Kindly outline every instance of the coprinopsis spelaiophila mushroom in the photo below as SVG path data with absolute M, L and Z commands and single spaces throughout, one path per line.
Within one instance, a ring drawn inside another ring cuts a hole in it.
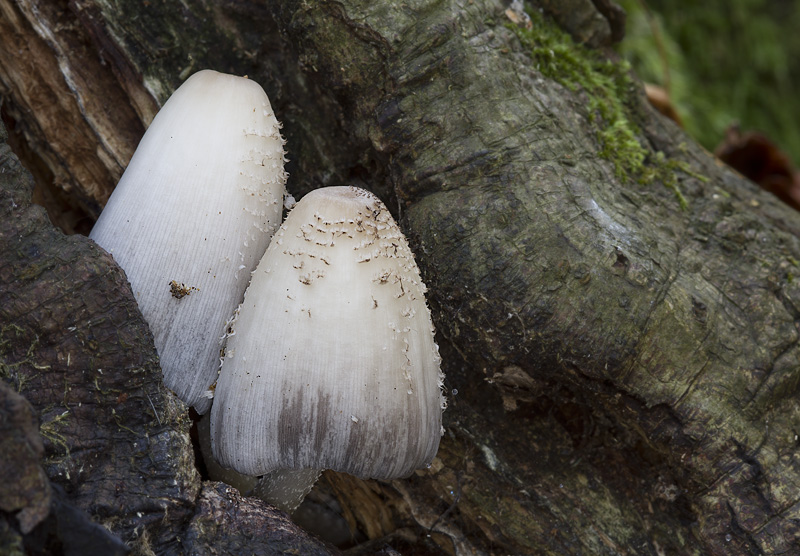
M 256 269 L 229 338 L 211 415 L 211 438 L 214 456 L 222 465 L 248 475 L 264 475 L 280 470 L 334 469 L 364 478 L 388 479 L 404 477 L 434 460 L 442 432 L 441 415 L 444 405 L 438 349 L 419 271 L 403 234 L 382 202 L 370 192 L 352 187 L 326 187 L 307 194 L 288 215 Z
M 193 75 L 169 98 L 148 129 L 89 237 L 110 252 L 126 273 L 137 302 L 154 335 L 166 386 L 203 414 L 210 407 L 209 389 L 216 380 L 220 362 L 220 339 L 226 332 L 227 321 L 241 301 L 252 271 L 261 258 L 281 217 L 285 190 L 284 151 L 278 123 L 262 87 L 245 78 L 204 70 Z

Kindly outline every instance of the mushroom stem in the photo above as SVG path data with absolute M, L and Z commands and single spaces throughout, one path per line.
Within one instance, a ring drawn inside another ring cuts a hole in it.
M 256 487 L 259 481 L 258 477 L 241 474 L 231 469 L 226 468 L 219 464 L 213 456 L 211 447 L 210 430 L 210 418 L 208 412 L 198 421 L 197 426 L 199 444 L 201 454 L 210 480 L 223 482 L 237 489 L 241 494 L 246 495 Z
M 265 501 L 291 514 L 296 509 L 311 490 L 321 474 L 322 469 L 277 469 L 260 477 L 256 485 L 248 494 Z
M 304 469 L 296 470 L 282 469 L 272 471 L 260 477 L 256 477 L 242 474 L 232 469 L 225 468 L 217 462 L 212 453 L 210 435 L 210 416 L 206 413 L 197 424 L 200 449 L 209 479 L 222 482 L 234 487 L 243 495 L 256 497 L 269 503 L 291 514 L 300 504 L 313 487 L 321 474 L 321 469 Z

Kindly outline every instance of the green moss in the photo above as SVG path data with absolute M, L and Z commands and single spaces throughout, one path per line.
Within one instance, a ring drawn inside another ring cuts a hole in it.
M 25 388 L 27 382 L 31 378 L 29 368 L 40 370 L 46 370 L 50 366 L 37 364 L 34 356 L 39 340 L 37 335 L 29 346 L 23 359 L 12 362 L 7 361 L 13 346 L 23 340 L 26 336 L 24 329 L 14 324 L 10 324 L 0 327 L 0 379 L 4 379 L 13 384 L 17 392 L 21 393 Z
M 66 455 L 69 456 L 69 448 L 66 437 L 61 433 L 61 429 L 65 426 L 69 413 L 67 410 L 40 425 L 40 432 L 41 436 L 53 445 L 63 450 Z
M 662 152 L 659 151 L 652 155 L 652 162 L 650 166 L 643 168 L 639 181 L 644 184 L 657 180 L 662 182 L 664 186 L 673 191 L 682 209 L 688 209 L 688 202 L 681 192 L 678 183 L 678 173 L 687 174 L 703 182 L 707 182 L 708 178 L 692 171 L 687 163 L 673 159 L 667 159 Z
M 630 65 L 626 62 L 612 62 L 598 53 L 574 42 L 568 34 L 537 12 L 530 11 L 532 25 L 529 30 L 516 25 L 508 25 L 516 34 L 524 47 L 528 49 L 539 71 L 545 76 L 557 82 L 572 91 L 582 91 L 589 97 L 588 116 L 600 145 L 599 155 L 613 163 L 616 176 L 621 180 L 634 179 L 643 184 L 659 181 L 674 192 L 682 208 L 687 208 L 687 201 L 678 188 L 677 172 L 689 173 L 687 164 L 674 160 L 669 160 L 660 152 L 655 153 L 644 147 L 638 138 L 639 130 L 629 116 L 637 85 L 630 76 Z

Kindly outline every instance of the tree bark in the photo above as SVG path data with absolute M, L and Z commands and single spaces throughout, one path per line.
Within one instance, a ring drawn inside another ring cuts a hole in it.
M 797 214 L 720 164 L 649 107 L 618 61 L 604 66 L 583 46 L 565 44 L 555 25 L 536 17 L 532 25 L 503 3 L 490 0 L 427 2 L 200 2 L 162 3 L 73 1 L 65 8 L 54 2 L 0 0 L 0 78 L 4 119 L 49 173 L 69 176 L 68 197 L 81 207 L 100 207 L 157 105 L 191 72 L 206 67 L 249 76 L 266 88 L 288 138 L 290 189 L 296 196 L 322 185 L 348 183 L 369 187 L 388 203 L 411 239 L 429 291 L 449 393 L 444 436 L 435 465 L 402 482 L 365 482 L 328 472 L 317 493 L 336 496 L 349 523 L 366 539 L 386 538 L 394 548 L 452 554 L 785 554 L 800 550 L 798 351 L 800 221 Z M 234 523 L 261 516 L 267 509 L 200 482 L 192 468 L 185 410 L 159 384 L 156 354 L 123 277 L 111 259 L 84 237 L 61 237 L 15 189 L 2 200 L 5 213 L 0 284 L 3 372 L 40 414 L 45 436 L 47 474 L 75 503 L 130 543 L 146 535 L 157 554 L 185 551 L 219 496 L 245 510 L 216 514 Z M 63 130 L 52 122 L 67 122 L 86 137 L 85 159 L 61 151 Z M 24 60 L 38 70 L 25 74 L 6 41 L 9 28 L 39 49 Z M 45 83 L 54 91 L 43 102 L 28 94 Z M 621 128 L 632 130 L 627 141 L 613 142 Z M 612 87 L 614 99 L 602 98 L 603 87 Z
M 52 227 L 40 206 L 31 205 L 32 181 L 6 145 L 6 131 L 0 126 L 0 242 L 3 247 L 0 268 L 0 378 L 0 413 L 3 417 L 0 469 L 6 482 L 0 492 L 0 545 L 23 554 L 126 554 L 126 547 L 89 519 L 89 514 L 140 552 L 164 554 L 234 552 L 245 543 L 253 554 L 281 554 L 286 548 L 309 554 L 330 554 L 319 542 L 309 538 L 277 510 L 265 508 L 259 501 L 240 498 L 233 489 L 212 482 L 201 485 L 189 436 L 189 410 L 163 386 L 152 336 L 137 307 L 125 276 L 110 256 L 84 236 L 66 236 Z M 38 412 L 39 434 L 29 424 L 33 413 L 21 393 Z M 44 474 L 38 467 L 44 441 Z M 56 485 L 56 495 L 51 501 L 51 482 Z M 262 533 L 251 541 L 254 531 Z

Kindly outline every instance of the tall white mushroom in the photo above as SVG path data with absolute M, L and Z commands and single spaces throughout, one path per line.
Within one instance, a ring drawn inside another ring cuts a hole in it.
M 205 70 L 192 75 L 165 103 L 142 139 L 130 163 L 89 237 L 111 253 L 126 273 L 142 313 L 150 325 L 160 357 L 166 386 L 203 414 L 211 404 L 207 392 L 216 379 L 220 361 L 220 337 L 225 334 L 226 323 L 242 299 L 251 272 L 261 258 L 280 219 L 285 189 L 284 152 L 279 123 L 261 86 L 248 79 Z
M 354 187 L 326 187 L 307 194 L 288 215 L 254 273 L 228 342 L 211 415 L 211 436 L 214 455 L 222 465 L 248 475 L 261 475 L 284 469 L 333 469 L 364 478 L 392 479 L 405 476 L 433 461 L 442 432 L 441 415 L 444 404 L 438 349 L 419 271 L 403 234 L 382 202 L 371 193 Z

